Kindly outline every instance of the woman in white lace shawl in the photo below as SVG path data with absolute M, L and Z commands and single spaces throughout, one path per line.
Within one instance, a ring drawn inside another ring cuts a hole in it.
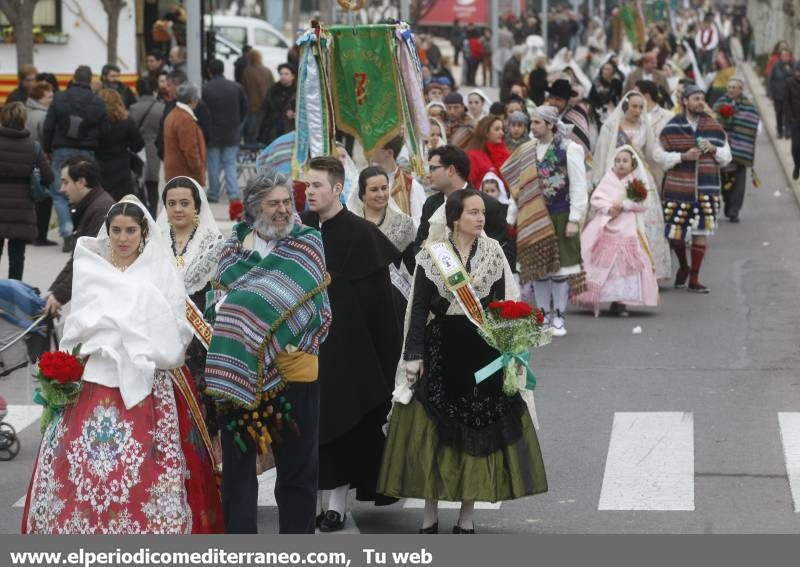
M 398 261 L 390 266 L 390 274 L 393 285 L 393 294 L 398 315 L 398 325 L 402 328 L 402 317 L 405 312 L 411 285 L 411 276 L 414 272 L 416 248 L 414 242 L 416 231 L 412 218 L 401 211 L 391 195 L 387 173 L 380 166 L 369 166 L 362 171 L 358 177 L 357 187 L 351 194 L 347 204 L 348 210 L 361 217 L 375 224 L 379 229 L 394 245 L 400 253 Z
M 389 496 L 421 498 L 426 500 L 421 533 L 438 533 L 438 500 L 459 501 L 462 507 L 453 533 L 475 534 L 473 519 L 475 501 L 505 501 L 547 491 L 546 476 L 532 416 L 520 391 L 510 397 L 502 392 L 502 373 L 498 372 L 477 385 L 473 374 L 500 355 L 484 341 L 448 285 L 439 266 L 451 266 L 469 280 L 475 297 L 485 308 L 492 300 L 517 299 L 519 293 L 503 250 L 497 242 L 483 234 L 485 206 L 480 194 L 471 188 L 452 193 L 445 206 L 447 230 L 443 241 L 430 235 L 423 250 L 418 254 L 412 294 L 406 316 L 403 356 L 398 366 L 392 412 L 377 490 Z
M 224 242 L 223 237 L 217 225 L 204 191 L 200 185 L 190 177 L 179 176 L 172 179 L 166 184 L 162 193 L 163 208 L 156 222 L 164 243 L 170 246 L 170 253 L 183 279 L 186 290 L 187 300 L 193 303 L 201 314 L 206 308 L 206 293 L 210 288 L 210 280 L 215 274 Z M 212 434 L 216 432 L 216 424 L 213 418 L 214 404 L 202 393 L 205 386 L 203 377 L 205 365 L 206 349 L 196 336 L 187 349 L 185 361 L 192 375 L 206 411 L 207 423 Z
M 645 222 L 645 230 L 656 270 L 656 276 L 659 280 L 671 277 L 671 257 L 669 247 L 664 233 L 663 212 L 656 184 L 650 170 L 655 165 L 667 170 L 680 162 L 680 154 L 663 150 L 649 122 L 649 118 L 645 108 L 645 100 L 641 94 L 636 91 L 629 91 L 623 97 L 618 105 L 602 126 L 595 149 L 592 173 L 592 185 L 596 187 L 605 173 L 613 167 L 617 148 L 627 144 L 635 148 L 638 155 L 643 156 L 647 169 L 649 192 L 646 203 Z

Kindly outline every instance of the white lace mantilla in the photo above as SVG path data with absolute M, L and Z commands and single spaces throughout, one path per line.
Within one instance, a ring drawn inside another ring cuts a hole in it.
M 189 245 L 185 258 L 186 262 L 185 269 L 179 268 L 183 276 L 187 294 L 192 294 L 202 289 L 216 273 L 224 242 L 222 235 L 217 231 L 206 230 L 202 234 L 196 233 Z
M 385 218 L 378 228 L 395 246 L 401 253 L 415 240 L 416 233 L 413 221 L 410 216 L 396 212 L 392 209 L 387 207 Z
M 498 281 L 504 274 L 506 262 L 502 249 L 497 241 L 482 235 L 478 240 L 475 252 L 470 262 L 471 267 L 470 278 L 473 288 L 480 300 L 488 296 L 494 283 Z M 417 256 L 417 265 L 424 270 L 427 278 L 434 283 L 440 296 L 450 301 L 450 306 L 447 311 L 447 315 L 456 315 L 463 314 L 461 307 L 447 287 L 439 271 L 427 250 L 423 249 Z

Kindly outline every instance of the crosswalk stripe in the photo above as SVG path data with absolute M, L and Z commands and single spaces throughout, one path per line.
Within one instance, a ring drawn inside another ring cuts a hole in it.
M 404 501 L 403 508 L 410 509 L 423 509 L 425 503 L 424 499 L 409 498 Z M 475 509 L 499 510 L 503 502 L 475 502 Z M 461 502 L 440 501 L 438 504 L 440 509 L 459 509 L 461 506 Z
M 785 465 L 789 482 L 790 489 L 794 504 L 794 508 L 795 512 L 800 512 L 800 412 L 778 412 L 778 418 L 781 438 L 784 454 Z
M 648 510 L 669 511 L 694 510 L 694 441 L 693 414 L 688 412 L 616 412 L 614 417 L 598 510 Z
M 9 404 L 7 408 L 8 412 L 7 416 L 1 420 L 13 426 L 15 430 L 18 434 L 38 420 L 41 416 L 43 407 L 37 404 L 21 405 L 17 405 Z

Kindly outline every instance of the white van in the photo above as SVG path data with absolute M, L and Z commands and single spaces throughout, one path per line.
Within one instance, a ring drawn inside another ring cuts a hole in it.
M 205 29 L 214 29 L 218 37 L 222 37 L 241 49 L 245 45 L 250 45 L 261 53 L 264 65 L 270 69 L 277 76 L 277 67 L 282 63 L 286 62 L 288 50 L 292 42 L 274 27 L 265 21 L 257 18 L 206 14 L 204 18 Z

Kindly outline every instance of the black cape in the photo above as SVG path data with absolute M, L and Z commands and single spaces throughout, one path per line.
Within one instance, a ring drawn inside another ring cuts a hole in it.
M 402 338 L 395 323 L 396 317 L 388 266 L 400 256 L 398 250 L 375 225 L 344 209 L 320 227 L 325 251 L 326 268 L 332 277 L 328 291 L 332 313 L 332 323 L 327 339 L 321 346 L 319 356 L 320 406 L 320 444 L 325 445 L 342 436 L 357 426 L 364 416 L 390 401 L 396 368 L 402 346 Z M 319 219 L 315 213 L 308 211 L 300 215 L 304 224 L 314 227 L 320 226 Z

